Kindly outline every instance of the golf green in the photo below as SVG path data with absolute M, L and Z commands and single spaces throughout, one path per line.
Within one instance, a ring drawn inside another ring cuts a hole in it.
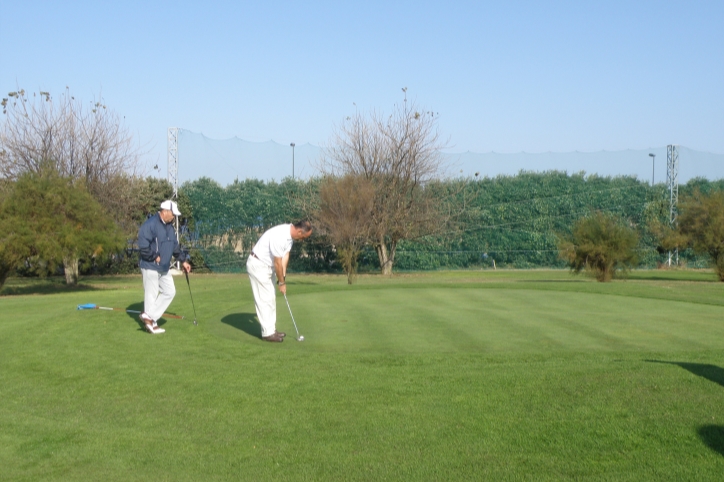
M 520 289 L 440 287 L 434 288 L 412 286 L 403 288 L 388 288 L 306 293 L 288 296 L 301 335 L 306 335 L 305 346 L 296 348 L 312 351 L 395 353 L 469 352 L 474 353 L 511 352 L 545 352 L 607 350 L 683 350 L 724 348 L 724 328 L 722 307 L 687 302 L 591 293 L 576 293 Z M 209 320 L 209 331 L 228 338 L 249 341 L 260 335 L 253 304 L 249 300 L 217 319 Z M 280 297 L 277 304 L 278 328 L 294 335 L 294 327 L 284 300 Z
M 724 287 L 710 272 L 634 272 L 628 280 L 601 284 L 560 271 L 412 273 L 393 277 L 363 276 L 351 287 L 341 275 L 289 275 L 289 302 L 305 342 L 297 342 L 284 298 L 277 298 L 278 328 L 289 335 L 283 344 L 261 341 L 249 284 L 244 275 L 198 275 L 190 277 L 199 325 L 193 326 L 194 311 L 184 279 L 176 278 L 177 295 L 169 311 L 187 318 L 162 320 L 164 335 L 145 334 L 134 315 L 113 311 L 76 311 L 76 305 L 86 303 L 130 309 L 141 308 L 141 277 L 92 278 L 69 290 L 50 280 L 11 280 L 0 299 L 0 480 L 366 480 L 720 480 L 724 469 Z

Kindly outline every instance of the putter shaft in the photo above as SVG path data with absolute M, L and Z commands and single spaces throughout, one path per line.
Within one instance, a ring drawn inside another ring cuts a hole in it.
M 297 336 L 297 340 L 300 337 L 298 329 L 292 313 L 292 311 L 287 298 L 286 294 L 284 294 L 284 298 L 289 310 L 295 329 Z

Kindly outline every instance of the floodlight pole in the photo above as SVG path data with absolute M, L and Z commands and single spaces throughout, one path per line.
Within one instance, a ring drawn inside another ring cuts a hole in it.
M 292 161 L 293 161 L 292 165 L 293 169 L 292 173 L 293 181 L 295 177 L 294 166 L 294 153 L 295 143 L 293 142 L 289 144 L 292 148 L 292 154 L 293 152 Z
M 654 186 L 654 182 L 655 164 L 655 154 L 651 153 L 649 153 L 649 155 L 652 159 L 652 187 Z

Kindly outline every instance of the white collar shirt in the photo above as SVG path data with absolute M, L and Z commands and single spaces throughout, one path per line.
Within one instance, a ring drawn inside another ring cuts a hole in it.
M 291 234 L 291 224 L 282 224 L 269 229 L 261 237 L 255 245 L 252 251 L 258 259 L 269 266 L 273 266 L 273 258 L 277 257 L 281 258 L 285 255 L 290 252 L 293 244 L 293 240 Z

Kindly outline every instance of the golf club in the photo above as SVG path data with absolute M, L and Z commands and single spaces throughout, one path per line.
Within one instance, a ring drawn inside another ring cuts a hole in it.
M 184 268 L 184 273 L 186 278 L 187 284 L 189 291 L 191 299 L 194 312 L 194 322 L 193 320 L 194 325 L 197 325 L 197 318 L 194 301 L 193 302 L 193 297 L 191 292 L 189 279 L 188 274 L 188 273 Z
M 300 335 L 290 307 L 286 294 L 284 294 L 284 297 L 290 313 L 295 329 L 297 336 L 297 341 L 304 341 L 304 336 Z

